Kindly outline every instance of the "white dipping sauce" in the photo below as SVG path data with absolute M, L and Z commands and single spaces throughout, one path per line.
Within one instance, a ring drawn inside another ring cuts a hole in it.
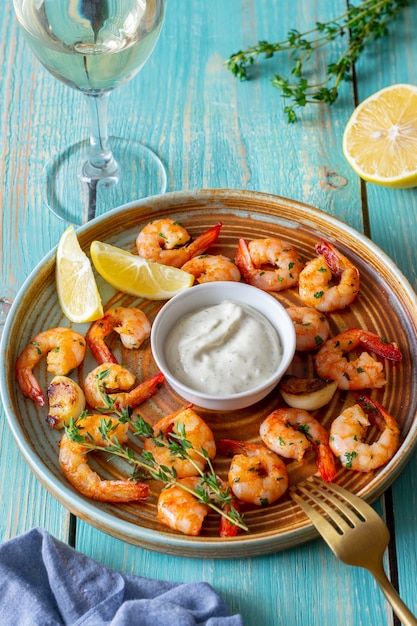
M 282 358 L 282 350 L 278 334 L 270 322 L 260 313 L 250 306 L 232 301 L 225 301 L 217 305 L 198 310 L 181 318 L 173 327 L 166 340 L 165 353 L 168 367 L 178 380 L 189 387 L 213 395 L 225 395 L 234 394 L 254 388 L 269 379 L 275 372 Z

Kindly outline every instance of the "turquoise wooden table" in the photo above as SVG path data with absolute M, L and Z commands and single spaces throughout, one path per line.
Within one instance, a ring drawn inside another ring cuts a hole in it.
M 417 45 L 413 25 L 417 23 L 417 4 L 413 0 L 397 19 L 386 36 L 367 49 L 355 69 L 355 80 L 342 86 L 340 98 L 334 106 L 311 107 L 302 112 L 298 124 L 287 125 L 280 96 L 270 83 L 274 60 L 256 66 L 254 80 L 241 83 L 224 68 L 224 60 L 239 49 L 263 39 L 278 41 L 293 27 L 302 30 L 343 13 L 347 3 L 341 0 L 226 0 L 169 2 L 167 6 L 166 22 L 155 51 L 139 75 L 112 95 L 109 119 L 111 134 L 136 136 L 158 153 L 168 170 L 168 191 L 202 188 L 230 188 L 263 191 L 305 202 L 337 217 L 366 234 L 392 258 L 416 289 L 417 285 L 417 190 L 392 190 L 361 182 L 345 161 L 342 151 L 342 133 L 357 101 L 390 84 L 404 82 L 417 83 Z M 392 612 L 369 573 L 340 564 L 320 539 L 293 549 L 268 556 L 228 560 L 202 560 L 162 555 L 123 543 L 74 518 L 36 480 L 21 457 L 2 413 L 0 423 L 0 538 L 4 541 L 39 525 L 55 536 L 104 564 L 126 572 L 174 581 L 208 581 L 225 599 L 233 612 L 242 613 L 246 626 L 288 626 L 353 624 L 367 626 L 395 624 Z M 0 0 L 0 80 L 1 296 L 12 299 L 31 270 L 56 243 L 67 225 L 50 214 L 42 204 L 40 184 L 42 166 L 52 153 L 88 135 L 88 121 L 80 95 L 56 81 L 37 63 L 18 29 L 11 2 Z M 388 522 L 393 537 L 385 561 L 386 570 L 406 603 L 417 614 L 417 458 L 414 454 L 405 470 L 375 505 Z

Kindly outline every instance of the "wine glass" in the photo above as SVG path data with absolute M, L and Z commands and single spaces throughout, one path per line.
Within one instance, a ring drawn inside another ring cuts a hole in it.
M 46 179 L 43 190 L 45 202 L 55 215 L 73 224 L 81 224 L 110 209 L 138 198 L 163 193 L 166 188 L 166 176 L 164 167 L 156 154 L 140 142 L 108 136 L 107 123 L 108 98 L 112 90 L 124 84 L 140 71 L 155 47 L 164 20 L 165 0 L 13 0 L 17 18 L 29 44 L 40 61 L 53 76 L 84 95 L 88 104 L 90 124 L 90 139 L 72 145 L 45 166 L 44 171 Z

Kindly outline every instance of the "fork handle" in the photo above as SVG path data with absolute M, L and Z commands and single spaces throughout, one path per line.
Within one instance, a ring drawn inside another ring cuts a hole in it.
M 403 601 L 387 577 L 381 562 L 381 565 L 370 570 L 374 576 L 381 589 L 397 616 L 401 621 L 404 626 L 417 626 L 417 620 Z

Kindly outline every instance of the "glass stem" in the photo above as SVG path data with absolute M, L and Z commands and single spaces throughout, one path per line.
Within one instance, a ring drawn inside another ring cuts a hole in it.
M 98 181 L 104 178 L 117 176 L 119 170 L 117 162 L 114 158 L 108 143 L 108 126 L 107 122 L 108 102 L 110 91 L 97 94 L 89 93 L 85 93 L 89 110 L 90 122 L 90 144 L 88 154 L 88 159 L 84 165 L 83 170 L 83 178 L 88 182 Z

